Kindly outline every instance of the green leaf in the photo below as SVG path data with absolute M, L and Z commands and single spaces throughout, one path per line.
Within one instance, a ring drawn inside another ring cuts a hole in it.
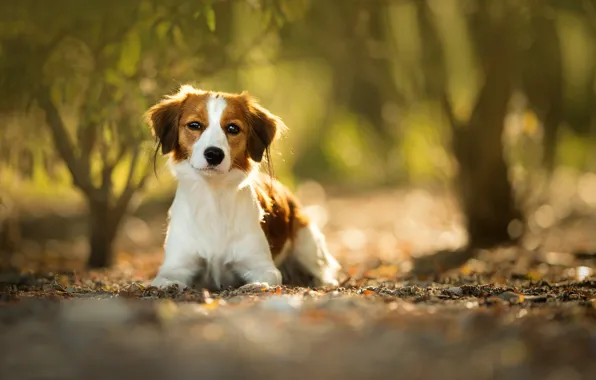
M 216 17 L 212 5 L 208 4 L 206 4 L 204 8 L 205 19 L 208 27 L 211 32 L 214 32 L 216 28 Z
M 172 35 L 175 45 L 180 47 L 184 46 L 185 39 L 184 38 L 184 34 L 181 28 L 177 25 L 175 25 L 172 29 Z
M 113 134 L 111 129 L 107 125 L 102 128 L 101 129 L 103 141 L 109 145 L 113 138 Z
M 138 63 L 140 59 L 141 51 L 141 40 L 138 32 L 132 31 L 127 36 L 122 45 L 120 59 L 118 65 L 118 70 L 122 72 L 128 76 L 133 76 L 136 72 Z
M 276 24 L 277 27 L 279 28 L 283 27 L 283 26 L 285 22 L 284 16 L 281 14 L 276 12 L 274 16 L 274 20 Z
M 158 39 L 162 40 L 167 37 L 168 34 L 171 28 L 171 23 L 167 21 L 162 21 L 157 25 L 155 29 Z
M 105 79 L 107 83 L 117 86 L 121 83 L 121 80 L 117 72 L 113 70 L 109 69 L 105 71 Z

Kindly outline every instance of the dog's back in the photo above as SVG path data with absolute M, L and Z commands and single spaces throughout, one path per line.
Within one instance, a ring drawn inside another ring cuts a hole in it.
M 332 255 L 328 252 L 324 237 L 316 225 L 314 225 L 303 211 L 300 203 L 291 191 L 277 180 L 264 173 L 259 173 L 252 184 L 259 202 L 265 213 L 261 225 L 269 243 L 272 256 L 276 265 L 280 269 L 285 284 L 306 286 L 331 285 L 337 284 L 336 279 L 340 266 Z

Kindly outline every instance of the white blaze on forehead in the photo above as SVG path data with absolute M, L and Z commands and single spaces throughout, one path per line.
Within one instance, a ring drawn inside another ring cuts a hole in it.
M 207 110 L 209 121 L 209 126 L 219 126 L 222 115 L 227 105 L 226 101 L 223 97 L 219 97 L 216 95 L 210 95 L 210 96 L 207 102 Z
M 219 97 L 215 95 L 210 95 L 206 104 L 208 119 L 208 125 L 200 139 L 205 141 L 201 144 L 206 147 L 213 146 L 226 150 L 228 145 L 226 136 L 220 125 L 222 115 L 227 105 L 226 101 L 223 97 Z

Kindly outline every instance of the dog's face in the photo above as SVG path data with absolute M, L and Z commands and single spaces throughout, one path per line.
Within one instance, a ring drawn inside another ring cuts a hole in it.
M 234 170 L 249 171 L 254 162 L 259 163 L 280 129 L 286 128 L 280 119 L 261 106 L 245 92 L 236 94 L 198 90 L 190 86 L 183 86 L 176 94 L 168 96 L 148 110 L 147 119 L 154 135 L 158 140 L 164 155 L 171 155 L 174 162 L 187 161 L 191 168 L 202 175 L 213 176 L 224 174 Z

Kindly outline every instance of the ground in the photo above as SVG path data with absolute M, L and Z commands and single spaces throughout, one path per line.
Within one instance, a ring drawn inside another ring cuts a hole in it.
M 10 272 L 0 273 L 0 379 L 151 378 L 345 379 L 398 377 L 408 379 L 596 379 L 596 281 L 592 269 L 596 263 L 590 239 L 594 237 L 594 221 L 571 225 L 571 229 L 552 229 L 540 239 L 541 243 L 486 251 L 465 266 L 438 276 L 422 278 L 408 275 L 409 260 L 427 248 L 461 244 L 456 214 L 450 212 L 450 206 L 439 208 L 428 194 L 418 192 L 400 198 L 375 196 L 353 200 L 329 200 L 325 209 L 328 215 L 325 231 L 346 272 L 340 287 L 315 289 L 283 287 L 226 290 L 216 294 L 201 290 L 161 291 L 147 286 L 161 259 L 161 252 L 130 255 L 122 254 L 114 268 L 93 272 L 77 271 L 34 274 Z

